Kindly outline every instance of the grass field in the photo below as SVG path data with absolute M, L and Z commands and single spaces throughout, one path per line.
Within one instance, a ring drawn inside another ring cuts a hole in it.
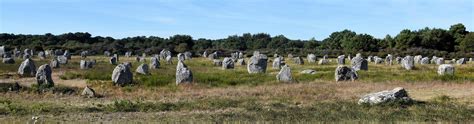
M 21 60 L 16 60 L 15 64 L 7 65 L 0 62 L 0 89 L 2 96 L 0 100 L 0 121 L 9 122 L 20 122 L 31 121 L 31 116 L 39 116 L 41 121 L 48 122 L 70 122 L 95 121 L 112 122 L 169 121 L 192 122 L 196 121 L 215 122 L 231 121 L 292 122 L 341 121 L 345 122 L 402 121 L 474 121 L 474 63 L 469 63 L 465 65 L 456 65 L 455 76 L 437 76 L 437 65 L 416 65 L 414 70 L 408 71 L 395 64 L 391 66 L 382 64 L 378 65 L 370 63 L 368 71 L 359 71 L 359 80 L 352 82 L 335 82 L 334 71 L 337 65 L 334 59 L 329 65 L 319 65 L 305 61 L 305 65 L 297 65 L 287 59 L 286 63 L 290 65 L 295 83 L 285 83 L 277 82 L 275 77 L 279 70 L 272 69 L 269 61 L 266 74 L 248 74 L 245 66 L 235 66 L 235 69 L 225 70 L 212 65 L 212 61 L 204 58 L 196 58 L 184 61 L 192 71 L 194 76 L 194 84 L 175 86 L 176 59 L 170 66 L 162 60 L 160 69 L 150 69 L 151 75 L 141 75 L 134 73 L 134 84 L 124 87 L 114 86 L 110 77 L 115 66 L 108 63 L 108 57 L 98 56 L 92 56 L 87 59 L 95 59 L 99 62 L 92 69 L 84 70 L 79 69 L 79 57 L 75 56 L 67 65 L 63 65 L 58 69 L 53 69 L 53 76 L 56 86 L 53 90 L 46 92 L 37 92 L 34 77 L 18 77 L 16 72 Z M 396 87 L 404 87 L 416 102 L 411 105 L 403 105 L 395 103 L 374 106 L 358 105 L 357 100 L 362 96 L 368 93 L 391 89 Z M 98 98 L 84 98 L 79 95 L 86 85 L 90 86 L 101 96 Z M 24 88 L 19 92 L 9 92 L 8 87 L 14 82 L 19 82 Z M 120 62 L 133 62 L 133 71 L 140 63 L 131 58 L 121 57 Z M 305 69 L 314 69 L 318 73 L 313 75 L 298 73 Z M 34 59 L 37 67 L 50 61 Z

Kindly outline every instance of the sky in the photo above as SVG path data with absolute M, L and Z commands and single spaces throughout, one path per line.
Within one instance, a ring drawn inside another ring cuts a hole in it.
M 154 36 L 167 37 L 177 34 L 190 34 L 194 39 L 201 38 L 217 39 L 226 37 L 230 35 L 240 35 L 244 33 L 267 33 L 273 36 L 282 34 L 291 39 L 299 39 L 306 40 L 312 38 L 319 40 L 326 38 L 333 32 L 348 29 L 360 34 L 365 33 L 381 39 L 388 34 L 394 36 L 404 29 L 417 30 L 425 27 L 449 29 L 452 24 L 463 23 L 469 31 L 474 31 L 474 0 L 0 0 L 0 33 L 29 34 L 43 34 L 48 33 L 59 34 L 71 32 L 88 32 L 95 36 L 110 36 L 116 38 L 139 36 Z

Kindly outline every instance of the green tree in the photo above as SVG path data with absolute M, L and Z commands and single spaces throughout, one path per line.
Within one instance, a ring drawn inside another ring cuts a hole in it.
M 460 44 L 460 49 L 465 52 L 474 52 L 474 32 L 471 32 L 467 34 L 463 39 Z
M 412 47 L 416 47 L 420 46 L 418 45 L 420 41 L 418 36 L 416 32 L 413 32 L 407 29 L 403 30 L 394 38 L 395 42 L 395 47 L 402 50 L 407 49 Z

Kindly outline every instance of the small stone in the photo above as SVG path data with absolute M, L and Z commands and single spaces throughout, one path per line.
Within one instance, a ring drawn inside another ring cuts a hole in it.
M 316 71 L 311 69 L 307 69 L 302 71 L 299 73 L 306 74 L 316 74 Z
M 86 86 L 83 90 L 81 94 L 83 96 L 88 98 L 92 98 L 96 97 L 96 94 L 94 90 L 88 86 Z
M 393 101 L 399 101 L 407 103 L 407 102 L 411 102 L 412 100 L 408 95 L 404 88 L 400 87 L 398 87 L 392 90 L 387 90 L 379 92 L 373 93 L 368 94 L 359 99 L 358 104 L 368 104 L 373 105 L 387 103 Z
M 440 66 L 439 64 L 438 70 L 439 71 L 437 71 L 439 75 L 454 75 L 454 73 L 455 69 L 453 65 L 449 64 L 441 64 Z
M 140 74 L 147 75 L 149 74 L 149 70 L 147 69 L 149 69 L 148 64 L 142 63 L 144 64 L 139 65 L 136 70 L 136 72 Z

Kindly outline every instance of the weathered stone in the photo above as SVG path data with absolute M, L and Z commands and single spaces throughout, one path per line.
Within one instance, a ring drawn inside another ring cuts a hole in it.
M 167 56 L 166 59 L 167 64 L 172 64 L 172 56 L 170 55 L 171 56 Z
M 323 56 L 323 59 L 328 59 L 328 55 L 327 54 Z
M 311 69 L 307 69 L 302 71 L 299 73 L 306 74 L 316 74 L 316 71 Z
M 453 65 L 449 64 L 441 64 L 440 66 L 439 64 L 438 70 L 439 71 L 437 71 L 439 75 L 454 75 L 454 73 L 455 69 Z
M 373 56 L 368 56 L 367 59 L 368 62 L 373 62 Z
M 63 55 L 65 57 L 69 60 L 70 58 L 71 60 L 71 52 L 70 54 L 69 50 L 66 50 Z
M 389 54 L 385 57 L 385 61 L 387 65 L 393 65 L 393 56 L 390 54 Z
M 50 64 L 51 68 L 60 68 L 60 64 L 57 58 L 55 58 L 51 60 Z
M 264 73 L 266 72 L 267 64 L 267 56 L 262 54 L 257 54 L 259 55 L 253 55 L 250 59 L 248 64 L 247 65 L 247 69 L 250 74 L 255 73 Z
M 60 64 L 67 64 L 68 62 L 68 61 L 67 57 L 63 56 L 57 56 L 57 59 Z
M 187 51 L 188 52 L 184 52 L 185 61 L 186 60 L 191 60 L 192 56 L 192 53 Z
M 465 58 L 462 58 L 458 60 L 457 59 L 456 64 L 460 65 L 468 63 L 467 62 Z
M 243 59 L 244 58 L 244 54 L 241 52 L 239 52 L 238 57 L 239 59 Z
M 182 61 L 186 60 L 184 54 L 182 53 L 178 53 L 177 56 L 178 61 Z
M 118 54 L 114 54 L 113 57 L 115 57 L 116 62 L 119 62 L 120 61 L 119 56 Z
M 45 59 L 46 57 L 45 53 L 43 51 L 39 51 L 41 52 L 38 52 L 38 57 L 41 59 Z
M 31 58 L 31 55 L 29 54 L 24 54 L 23 57 L 23 59 L 27 59 Z
M 374 63 L 377 64 L 382 64 L 384 60 L 381 58 L 377 56 L 374 56 L 373 59 L 374 59 Z
M 51 67 L 47 64 L 44 64 L 39 67 L 37 72 L 36 73 L 36 78 L 38 86 L 42 86 L 42 85 L 47 87 L 51 87 L 54 86 L 54 83 L 51 76 L 52 72 L 52 71 Z
M 104 51 L 104 56 L 109 57 L 112 55 L 111 52 L 107 51 Z
M 135 72 L 140 74 L 147 75 L 149 74 L 149 69 L 148 64 L 144 63 L 140 65 L 137 67 L 137 68 Z
M 299 57 L 292 58 L 294 59 L 294 63 L 299 65 L 303 65 L 304 63 L 304 62 L 303 58 L 298 56 Z
M 320 65 L 325 65 L 329 64 L 329 60 L 327 59 L 323 59 L 325 58 L 321 59 L 320 59 L 318 63 Z
M 127 57 L 132 57 L 133 53 L 131 51 L 127 51 L 125 54 L 125 57 L 129 58 Z
M 5 46 L 0 46 L 0 56 L 3 56 L 4 55 L 6 51 L 5 50 Z
M 275 69 L 281 69 L 281 66 L 285 65 L 285 64 L 282 59 L 282 57 L 278 57 L 274 58 L 274 60 L 272 64 L 272 68 Z
M 208 54 L 208 51 L 207 50 L 203 52 L 202 57 L 207 58 Z
M 21 64 L 18 69 L 18 74 L 22 76 L 35 76 L 36 72 L 36 67 L 34 61 L 31 59 L 27 59 L 25 60 L 21 63 Z
M 402 61 L 402 67 L 403 67 L 407 70 L 412 70 L 414 67 L 414 57 L 412 56 L 407 56 L 403 58 Z
M 168 56 L 172 56 L 171 51 L 164 49 L 160 52 L 160 55 L 161 59 L 166 60 L 166 59 Z
M 284 67 L 283 65 L 280 71 L 276 76 L 277 81 L 287 82 L 291 82 L 293 79 L 292 80 L 291 70 L 289 66 L 288 65 L 284 65 Z
M 368 94 L 359 99 L 358 104 L 366 104 L 373 105 L 386 103 L 391 102 L 400 102 L 407 103 L 412 101 L 412 100 L 408 95 L 404 88 L 398 87 L 392 90 L 387 90 L 379 92 L 373 93 Z
M 340 65 L 336 68 L 335 73 L 335 77 L 336 81 L 342 81 L 351 80 L 353 81 L 359 78 L 358 77 L 356 70 L 355 70 L 343 65 Z
M 424 57 L 420 60 L 420 64 L 425 65 L 426 64 L 430 64 L 430 59 L 428 57 Z
M 421 60 L 423 57 L 420 55 L 418 55 L 414 57 L 414 62 L 415 64 L 419 64 Z
M 341 55 L 337 57 L 337 61 L 338 65 L 344 65 L 345 63 L 345 55 Z
M 318 60 L 317 59 L 315 54 L 308 54 L 307 57 L 307 61 L 310 63 L 314 63 Z
M 193 75 L 191 70 L 189 70 L 189 68 L 182 62 L 184 61 L 178 61 L 176 73 L 176 83 L 177 85 L 185 83 L 192 83 L 193 81 Z
M 436 65 L 439 65 L 444 64 L 444 58 L 437 58 L 435 62 L 436 62 Z
M 89 53 L 88 51 L 82 51 L 80 54 L 82 58 L 87 58 L 87 57 Z
M 81 60 L 80 61 L 80 69 L 88 69 L 93 68 L 94 62 L 93 61 Z
M 151 57 L 151 61 L 150 65 L 152 69 L 158 69 L 160 67 L 160 63 L 158 58 L 156 57 Z
M 397 55 L 396 60 L 397 64 L 401 64 L 402 58 L 398 56 Z
M 430 63 L 438 64 L 437 63 L 438 57 L 435 56 L 434 55 L 430 61 Z
M 217 59 L 214 59 L 213 61 L 213 65 L 216 66 L 222 66 L 222 61 Z
M 115 65 L 117 64 L 117 58 L 114 56 L 113 56 L 109 59 L 109 63 Z
M 238 65 L 242 65 L 240 66 L 245 65 L 246 65 L 246 63 L 244 59 L 242 58 L 243 59 L 238 59 L 236 63 Z
M 122 64 L 128 67 L 128 68 L 132 68 L 132 63 L 130 62 L 123 62 Z
M 355 57 L 351 60 L 351 63 L 352 67 L 355 71 L 362 70 L 368 70 L 368 64 L 367 60 L 363 59 L 361 56 L 357 56 Z
M 88 86 L 86 86 L 83 90 L 81 94 L 83 96 L 88 98 L 92 98 L 96 97 L 96 94 L 94 90 Z
M 233 59 L 229 58 L 230 57 L 225 57 L 222 62 L 222 68 L 225 69 L 233 69 L 234 67 L 234 63 Z
M 14 64 L 15 62 L 16 61 L 12 58 L 3 58 L 2 62 L 5 64 Z
M 131 84 L 133 80 L 133 74 L 128 66 L 127 66 L 123 64 L 120 64 L 116 66 L 112 73 L 112 82 L 116 85 L 123 86 L 127 84 Z
M 218 59 L 217 55 L 218 54 L 212 53 L 208 55 L 208 57 L 211 61 L 212 60 Z

